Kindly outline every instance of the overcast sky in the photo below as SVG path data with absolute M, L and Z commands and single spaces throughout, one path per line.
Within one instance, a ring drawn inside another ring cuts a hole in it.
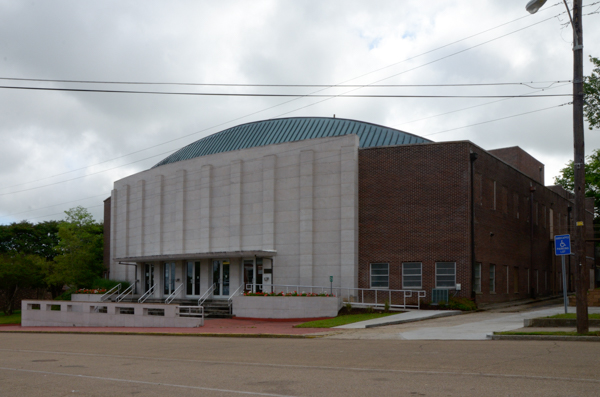
M 219 87 L 215 86 L 94 84 L 10 80 L 6 78 L 124 82 L 232 84 L 410 84 L 421 85 L 537 82 L 533 84 L 459 87 L 360 88 L 351 94 L 436 95 L 476 95 L 571 94 L 571 84 L 558 82 L 572 79 L 572 34 L 563 3 L 551 0 L 534 16 L 525 11 L 526 0 L 367 0 L 115 1 L 0 1 L 0 86 L 177 92 L 265 93 L 308 94 L 320 88 Z M 316 116 L 356 119 L 400 129 L 436 141 L 469 140 L 486 149 L 520 146 L 546 165 L 546 184 L 553 184 L 553 178 L 572 156 L 572 109 L 569 96 L 538 98 L 296 98 L 131 94 L 32 90 L 0 88 L 0 225 L 26 219 L 35 222 L 63 218 L 63 211 L 79 204 L 89 209 L 97 220 L 102 220 L 102 201 L 109 196 L 114 181 L 149 168 L 175 150 L 205 136 L 242 123 L 279 117 Z M 600 14 L 584 15 L 584 73 L 592 71 L 588 55 L 600 56 Z M 586 129 L 586 154 L 600 146 L 599 131 Z M 584 14 L 597 12 L 600 6 L 595 0 L 584 0 Z M 354 88 L 330 88 L 319 94 L 341 94 Z

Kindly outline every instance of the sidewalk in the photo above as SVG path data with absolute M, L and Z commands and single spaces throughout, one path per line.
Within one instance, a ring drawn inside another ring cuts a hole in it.
M 331 332 L 330 328 L 294 328 L 295 325 L 300 324 L 311 319 L 286 322 L 245 319 L 213 319 L 207 318 L 203 327 L 193 328 L 152 328 L 130 327 L 22 327 L 18 325 L 8 325 L 0 327 L 0 333 L 5 332 L 57 333 L 91 333 L 114 334 L 167 335 L 210 336 L 278 337 L 310 337 L 314 334 Z
M 334 329 L 352 329 L 371 328 L 383 326 L 400 324 L 425 320 L 462 314 L 462 312 L 457 310 L 410 310 L 405 312 L 380 318 L 334 327 Z

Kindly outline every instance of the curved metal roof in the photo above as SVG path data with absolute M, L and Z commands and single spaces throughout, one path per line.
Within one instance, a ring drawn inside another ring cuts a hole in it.
M 316 117 L 295 117 L 258 121 L 240 125 L 221 131 L 201 139 L 186 146 L 157 163 L 153 168 L 172 163 L 212 154 L 287 142 L 291 142 L 324 137 L 330 137 L 353 134 L 358 135 L 360 148 L 432 142 L 430 140 L 398 130 L 370 123 L 347 119 Z

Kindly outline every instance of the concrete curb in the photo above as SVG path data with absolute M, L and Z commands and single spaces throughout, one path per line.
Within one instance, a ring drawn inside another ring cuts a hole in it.
M 433 315 L 427 317 L 407 319 L 401 320 L 395 320 L 383 323 L 373 324 L 366 325 L 365 328 L 372 328 L 390 325 L 395 325 L 399 324 L 415 322 L 428 320 L 436 318 L 446 317 L 465 314 L 470 312 L 460 312 L 450 311 L 447 313 L 441 313 Z
M 596 342 L 600 342 L 600 337 L 596 336 L 577 336 L 555 335 L 491 335 L 491 340 L 534 340 L 538 341 L 542 340 L 551 341 L 575 341 Z
M 319 338 L 329 336 L 326 334 L 248 334 L 224 333 L 175 333 L 155 332 L 129 332 L 109 331 L 105 332 L 97 331 L 82 332 L 72 331 L 26 331 L 13 330 L 9 331 L 3 331 L 3 333 L 45 334 L 68 334 L 91 335 L 122 335 L 145 336 L 167 336 L 190 337 L 217 337 L 240 338 L 289 338 L 304 339 Z

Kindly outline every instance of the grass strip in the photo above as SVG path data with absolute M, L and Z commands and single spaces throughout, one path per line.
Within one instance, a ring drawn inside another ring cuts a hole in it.
M 576 313 L 568 313 L 566 314 L 562 313 L 564 314 L 559 314 L 551 316 L 546 317 L 548 318 L 557 319 L 576 319 Z M 588 314 L 588 318 L 591 319 L 600 319 L 600 314 L 596 313 L 591 313 L 593 314 Z
M 399 313 L 365 313 L 363 314 L 357 314 L 341 315 L 334 318 L 321 320 L 312 321 L 296 325 L 295 328 L 330 328 L 342 325 L 363 321 L 384 317 Z
M 21 322 L 21 312 L 19 309 L 18 311 L 14 311 L 13 314 L 8 316 L 3 313 L 0 313 L 0 324 L 20 324 Z

